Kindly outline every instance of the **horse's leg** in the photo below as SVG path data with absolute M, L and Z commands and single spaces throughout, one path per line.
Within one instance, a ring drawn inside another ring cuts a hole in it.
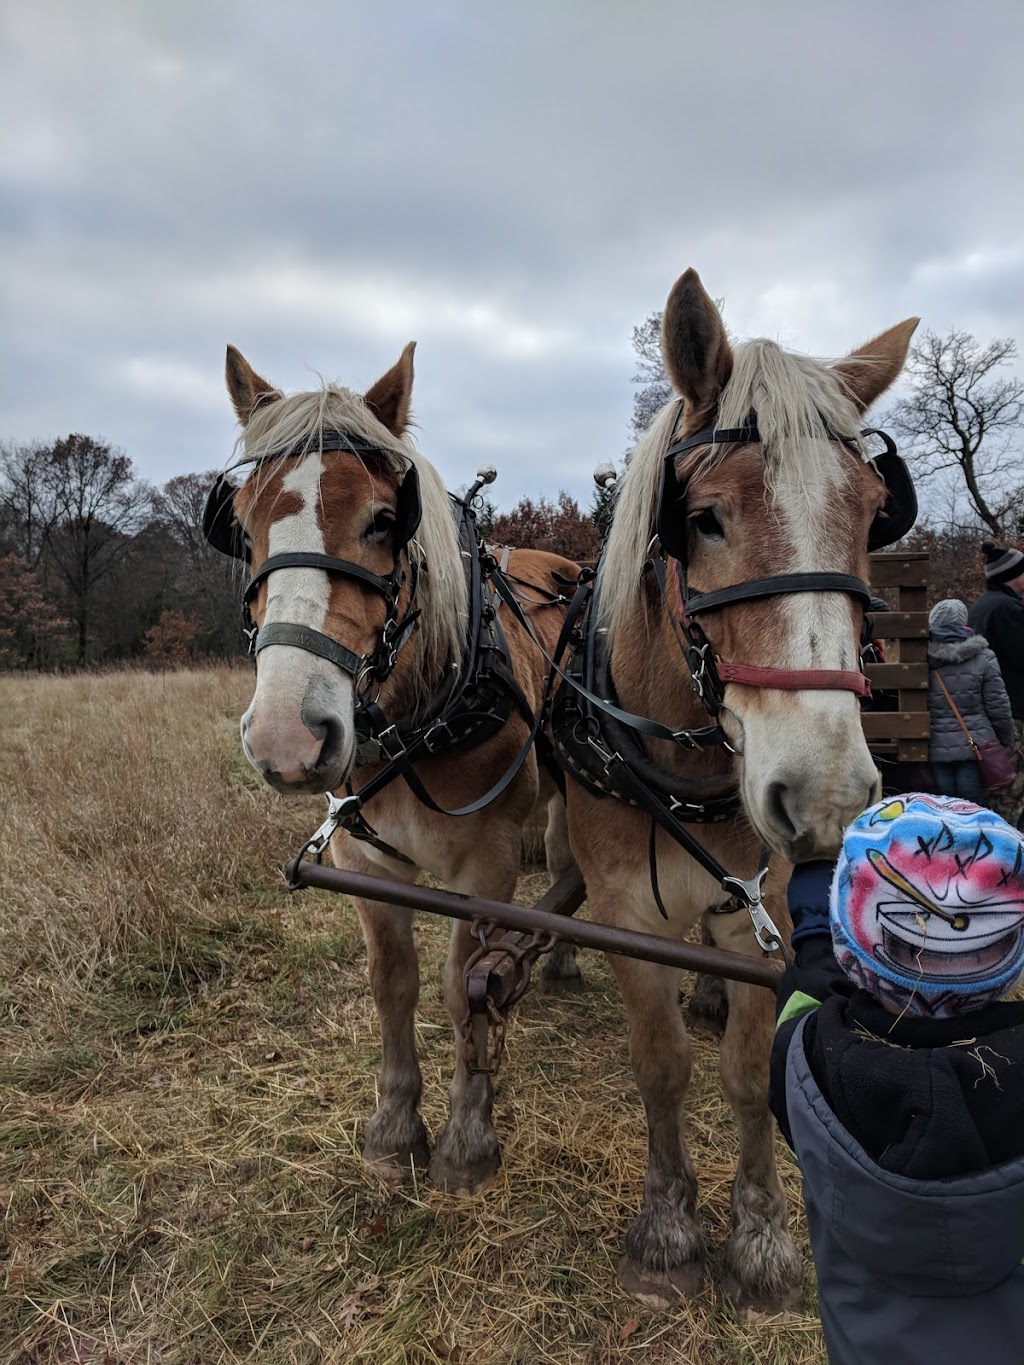
M 632 1068 L 647 1113 L 648 1157 L 642 1210 L 629 1228 L 618 1272 L 619 1283 L 631 1294 L 655 1306 L 667 1306 L 682 1296 L 693 1296 L 703 1284 L 702 1242 L 695 1216 L 697 1186 L 684 1135 L 684 1102 L 691 1071 L 691 1049 L 678 1004 L 679 972 L 671 968 L 610 955 L 627 1014 Z
M 549 884 L 553 886 L 561 875 L 573 865 L 574 860 L 569 843 L 566 807 L 563 796 L 558 792 L 548 800 L 548 821 L 545 834 L 545 847 Z M 543 990 L 554 993 L 569 993 L 581 990 L 584 984 L 578 963 L 575 945 L 560 941 L 545 958 L 540 977 L 540 985 Z
M 490 1075 L 468 1071 L 461 1025 L 469 1009 L 463 972 L 466 961 L 479 944 L 468 923 L 453 920 L 448 957 L 444 973 L 444 998 L 455 1032 L 455 1067 L 449 1092 L 450 1116 L 437 1135 L 434 1155 L 429 1166 L 429 1178 L 436 1186 L 459 1194 L 472 1193 L 488 1182 L 500 1167 L 500 1148 L 492 1123 L 493 1088 Z M 504 830 L 491 826 L 450 882 L 453 891 L 509 902 L 515 890 L 520 857 L 520 828 L 517 823 Z M 487 1056 L 488 1016 L 476 1013 L 472 1017 L 472 1039 L 478 1058 Z
M 723 1287 L 740 1315 L 773 1314 L 798 1307 L 802 1296 L 802 1264 L 787 1230 L 786 1204 L 775 1163 L 774 1123 L 768 1107 L 768 1067 L 774 1024 L 774 994 L 762 987 L 729 981 L 727 987 L 729 1006 L 726 1028 L 720 1049 L 720 1070 L 723 1087 L 734 1113 L 739 1135 L 739 1161 L 731 1195 L 731 1231 L 723 1255 Z M 711 926 L 717 945 L 750 954 L 758 953 L 746 914 L 739 912 L 714 919 Z M 769 912 L 779 924 L 778 909 L 772 905 Z
M 412 933 L 413 911 L 385 904 L 358 899 L 354 901 L 366 944 L 370 985 L 381 1028 L 382 1057 L 378 1080 L 378 1107 L 365 1129 L 363 1155 L 387 1179 L 409 1174 L 410 1164 L 425 1166 L 430 1158 L 427 1131 L 418 1110 L 422 1086 L 420 1069 L 415 1048 L 414 1015 L 419 993 L 418 959 Z M 346 837 L 338 864 L 363 873 L 381 873 L 379 869 Z M 387 875 L 409 883 L 415 880 L 416 870 L 397 863 L 388 867 Z

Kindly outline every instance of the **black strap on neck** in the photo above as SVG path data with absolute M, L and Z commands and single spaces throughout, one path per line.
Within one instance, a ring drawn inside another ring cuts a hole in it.
M 494 581 L 497 591 L 528 634 L 554 674 L 591 705 L 620 723 L 652 738 L 671 742 L 685 749 L 701 749 L 721 746 L 726 741 L 724 731 L 717 725 L 688 729 L 674 729 L 659 722 L 624 710 L 608 700 L 595 694 L 578 679 L 565 671 L 557 657 L 552 657 L 543 647 L 512 593 L 498 576 Z M 573 614 L 574 620 L 593 591 L 591 581 L 583 579 L 576 595 L 581 599 Z

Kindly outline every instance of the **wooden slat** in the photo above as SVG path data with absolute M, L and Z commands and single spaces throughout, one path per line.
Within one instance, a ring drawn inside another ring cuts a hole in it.
M 929 739 L 929 718 L 927 712 L 919 713 L 907 711 L 898 712 L 866 712 L 862 714 L 862 723 L 865 736 L 868 740 L 905 739 Z
M 870 558 L 869 578 L 871 587 L 877 590 L 896 587 L 914 587 L 927 588 L 929 567 L 927 556 L 877 555 Z M 878 595 L 885 597 L 885 592 L 879 591 Z
M 929 758 L 929 742 L 916 740 L 901 740 L 897 747 L 899 761 L 903 762 L 926 763 Z
M 928 623 L 927 613 L 917 611 L 911 612 L 895 611 L 887 613 L 880 613 L 874 617 L 876 635 L 883 641 L 893 639 L 927 639 Z
M 928 689 L 928 672 L 927 663 L 888 662 L 879 664 L 870 664 L 866 666 L 865 671 L 876 690 L 912 689 L 914 688 Z

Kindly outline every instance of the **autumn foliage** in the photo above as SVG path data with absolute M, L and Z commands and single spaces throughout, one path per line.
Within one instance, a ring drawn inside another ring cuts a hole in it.
M 508 512 L 499 512 L 493 518 L 489 540 L 494 545 L 510 545 L 515 548 L 549 550 L 576 561 L 592 561 L 597 558 L 601 544 L 601 536 L 590 515 L 582 511 L 575 499 L 563 489 L 555 501 L 542 497 L 536 500 L 526 497 Z

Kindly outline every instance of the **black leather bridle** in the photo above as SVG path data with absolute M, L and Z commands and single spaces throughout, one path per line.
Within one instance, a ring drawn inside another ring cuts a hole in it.
M 673 439 L 683 406 L 681 400 L 663 455 L 656 524 L 658 536 L 668 558 L 651 562 L 671 618 L 677 625 L 696 691 L 710 717 L 717 717 L 724 706 L 725 683 L 734 682 L 749 686 L 785 690 L 849 690 L 861 697 L 870 695 L 870 684 L 860 670 L 789 669 L 729 663 L 718 658 L 697 617 L 738 603 L 800 593 L 842 592 L 868 607 L 871 595 L 867 584 L 857 576 L 825 571 L 790 573 L 753 579 L 708 592 L 691 589 L 687 576 L 686 483 L 677 478 L 678 459 L 690 451 L 705 445 L 761 443 L 755 413 L 740 428 L 706 428 L 684 439 Z M 868 552 L 884 547 L 905 535 L 916 521 L 917 503 L 912 480 L 888 433 L 868 427 L 860 435 L 880 437 L 886 449 L 872 460 L 886 488 L 886 503 L 873 520 L 868 535 Z M 860 452 L 854 440 L 827 430 L 827 437 Z
M 288 645 L 324 658 L 355 679 L 360 688 L 385 681 L 395 667 L 399 652 L 411 636 L 420 612 L 414 607 L 420 564 L 409 554 L 409 546 L 421 519 L 418 473 L 412 464 L 398 487 L 393 537 L 394 563 L 389 576 L 376 575 L 358 563 L 330 555 L 303 551 L 285 552 L 270 556 L 249 579 L 243 594 L 243 629 L 249 641 L 249 653 L 255 657 L 269 645 Z M 375 648 L 362 657 L 317 629 L 294 622 L 271 622 L 257 629 L 250 609 L 260 585 L 276 571 L 291 568 L 310 568 L 355 581 L 385 601 L 385 618 Z M 223 553 L 249 561 L 248 541 L 234 513 L 233 502 L 237 487 L 223 474 L 211 489 L 204 514 L 204 532 L 209 543 Z M 325 430 L 316 445 L 302 444 L 279 451 L 260 459 L 283 459 L 319 452 L 343 452 L 356 456 L 380 456 L 386 452 L 338 431 Z M 406 579 L 406 563 L 411 585 L 408 611 L 400 620 L 399 598 Z

